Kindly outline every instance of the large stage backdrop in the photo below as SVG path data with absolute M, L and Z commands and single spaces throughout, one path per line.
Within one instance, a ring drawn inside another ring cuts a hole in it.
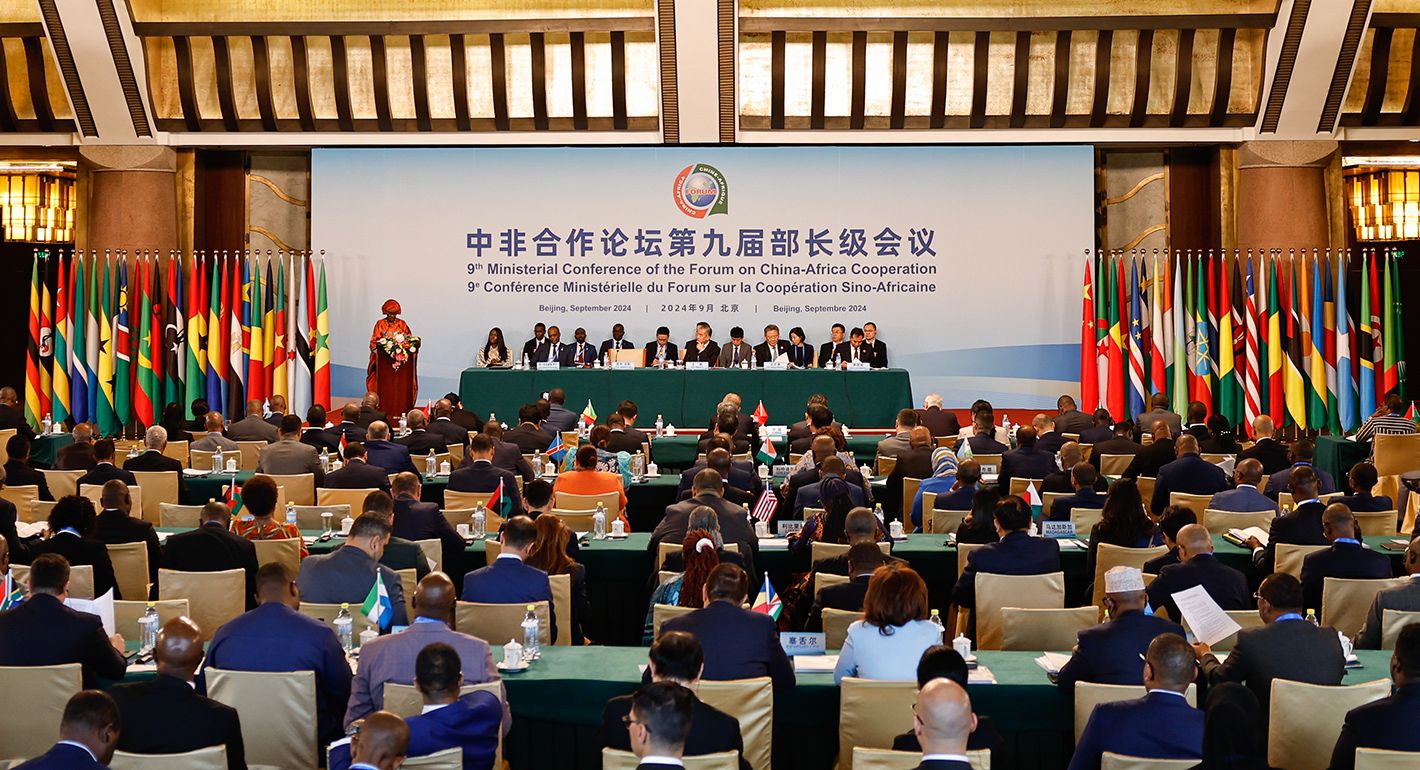
M 334 344 L 332 386 L 336 400 L 363 393 L 369 331 L 386 297 L 398 299 L 415 334 L 422 336 L 420 403 L 454 389 L 492 326 L 502 327 L 511 348 L 519 351 L 536 321 L 560 325 L 565 343 L 581 325 L 594 345 L 609 337 L 613 322 L 625 323 L 628 338 L 642 346 L 663 323 L 679 346 L 693 337 L 696 321 L 710 322 L 719 342 L 738 324 L 756 344 L 766 323 L 803 328 L 816 348 L 836 321 L 850 328 L 873 320 L 888 347 L 890 365 L 911 370 L 915 399 L 939 391 L 951 407 L 982 397 L 1012 407 L 1052 407 L 1058 394 L 1078 390 L 1082 248 L 1092 243 L 1092 150 L 1088 147 L 738 147 L 726 148 L 327 149 L 313 151 L 312 241 L 331 256 L 330 310 Z

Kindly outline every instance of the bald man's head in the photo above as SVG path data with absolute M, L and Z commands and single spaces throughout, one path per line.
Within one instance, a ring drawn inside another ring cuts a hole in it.
M 1060 461 L 1064 469 L 1069 469 L 1083 460 L 1083 452 L 1079 443 L 1075 441 L 1069 441 L 1062 445 L 1059 451 Z
M 1263 475 L 1263 467 L 1260 461 L 1256 459 L 1250 458 L 1239 461 L 1235 468 L 1235 479 L 1237 484 L 1244 484 L 1256 486 L 1260 483 Z
M 810 448 L 816 462 L 821 462 L 828 457 L 833 456 L 836 452 L 836 446 L 833 438 L 829 435 L 821 434 L 813 438 Z
M 415 616 L 441 620 L 452 625 L 454 607 L 456 602 L 455 588 L 451 579 L 444 572 L 431 572 L 419 582 L 414 599 Z
M 971 709 L 971 702 L 965 690 L 954 681 L 944 678 L 938 678 L 930 681 L 920 690 L 917 701 L 914 730 L 920 742 L 924 754 L 965 754 L 968 736 L 976 727 L 977 720 Z
M 154 654 L 158 673 L 175 677 L 188 682 L 192 681 L 204 654 L 201 631 L 193 621 L 184 616 L 170 621 L 158 632 Z
M 1269 438 L 1273 436 L 1275 431 L 1275 426 L 1271 417 L 1266 415 L 1261 415 L 1253 420 L 1252 427 L 1255 438 Z
M 1179 555 L 1180 561 L 1185 563 L 1195 556 L 1214 552 L 1211 534 L 1202 524 L 1190 524 L 1179 530 L 1176 540 L 1179 546 Z
M 1357 523 L 1354 515 L 1348 506 L 1340 503 L 1334 503 L 1327 506 L 1323 514 L 1323 534 L 1326 539 L 1333 542 L 1339 538 L 1357 538 Z
M 364 719 L 357 734 L 352 737 L 351 748 L 352 763 L 366 764 L 384 770 L 395 770 L 403 763 L 409 739 L 409 729 L 404 720 L 391 712 L 381 710 L 373 713 Z
M 131 499 L 127 485 L 120 479 L 112 479 L 102 485 L 100 499 L 101 506 L 106 510 L 120 510 L 128 514 L 131 507 Z
M 1178 438 L 1175 444 L 1175 450 L 1177 458 L 1192 454 L 1199 454 L 1199 444 L 1196 436 L 1186 433 Z

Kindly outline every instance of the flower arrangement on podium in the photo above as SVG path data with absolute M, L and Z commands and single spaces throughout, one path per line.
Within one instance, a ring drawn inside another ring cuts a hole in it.
M 421 344 L 421 337 L 399 333 L 378 338 L 377 345 L 382 351 L 392 359 L 394 369 L 399 369 L 403 364 L 407 363 L 412 355 L 417 352 Z

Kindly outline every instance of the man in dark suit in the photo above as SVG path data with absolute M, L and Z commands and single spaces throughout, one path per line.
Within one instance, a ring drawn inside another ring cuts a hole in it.
M 1344 504 L 1354 512 L 1374 512 L 1395 510 L 1395 504 L 1389 496 L 1371 494 L 1378 481 L 1378 473 L 1373 462 L 1360 462 L 1353 466 L 1348 473 L 1348 486 L 1354 493 L 1331 498 L 1331 502 Z
M 805 627 L 805 631 L 816 632 L 823 630 L 822 615 L 824 609 L 829 609 L 858 612 L 862 611 L 869 583 L 874 571 L 885 563 L 886 557 L 875 542 L 861 542 L 850 546 L 846 555 L 849 567 L 849 581 L 816 588 L 812 606 Z
M 1098 770 L 1104 752 L 1151 759 L 1195 759 L 1201 757 L 1203 749 L 1204 714 L 1185 700 L 1186 689 L 1195 679 L 1197 667 L 1189 646 L 1181 635 L 1163 633 L 1148 645 L 1142 676 L 1147 693 L 1143 698 L 1102 704 L 1095 707 L 1078 742 L 1068 770 Z
M 1108 410 L 1103 408 L 1094 410 L 1091 426 L 1080 431 L 1080 443 L 1093 444 L 1098 444 L 1114 440 L 1115 433 L 1112 416 Z M 1127 440 L 1132 440 L 1132 424 L 1126 436 Z M 1057 418 L 1057 426 L 1059 426 L 1059 418 Z
M 515 427 L 504 434 L 503 440 L 516 445 L 522 454 L 532 454 L 538 452 L 544 452 L 548 449 L 550 442 L 549 435 L 538 426 L 539 410 L 535 404 L 524 404 L 519 408 L 518 417 L 519 422 Z
M 124 599 L 117 585 L 110 557 L 105 544 L 93 538 L 92 533 L 96 519 L 92 502 L 87 498 L 71 495 L 58 500 L 48 516 L 48 527 L 52 536 L 29 546 L 28 558 L 34 559 L 43 554 L 55 554 L 63 556 L 69 566 L 93 566 L 94 595 L 100 597 L 112 589 L 115 599 Z
M 971 427 L 973 434 L 963 439 L 973 455 L 1003 455 L 1010 450 L 1009 446 L 995 439 L 996 428 L 992 422 L 991 412 L 981 412 L 974 417 Z
M 928 395 L 924 400 L 924 407 L 916 410 L 919 418 L 919 424 L 928 428 L 934 439 L 941 436 L 954 436 L 959 433 L 961 427 L 956 413 L 942 409 L 943 400 L 940 394 L 933 393 Z
M 327 412 L 321 405 L 315 404 L 308 410 L 306 418 L 307 427 L 302 430 L 300 441 L 315 448 L 319 452 L 325 451 L 334 456 L 339 450 L 340 436 L 326 428 Z
M 808 451 L 810 444 L 814 437 L 830 426 L 836 425 L 841 429 L 841 425 L 836 424 L 833 413 L 825 403 L 810 403 L 807 408 L 805 421 L 791 426 L 788 435 L 791 453 L 804 453 Z
M 1317 496 L 1317 474 L 1310 466 L 1300 466 L 1291 473 L 1290 485 L 1295 507 L 1290 511 L 1273 519 L 1269 529 L 1269 539 L 1265 546 L 1255 537 L 1249 538 L 1246 545 L 1253 550 L 1253 562 L 1264 575 L 1274 570 L 1276 546 L 1280 543 L 1290 543 L 1302 545 L 1328 545 L 1323 533 L 1322 521 L 1325 505 Z
M 352 442 L 346 445 L 344 453 L 346 463 L 339 469 L 326 474 L 322 487 L 326 488 L 339 489 L 378 489 L 388 492 L 390 488 L 390 482 L 387 474 L 380 468 L 370 465 L 366 459 L 366 452 L 362 442 Z
M 864 345 L 864 330 L 860 328 L 855 328 L 850 331 L 848 341 L 838 344 L 834 350 L 834 354 L 840 362 L 840 366 L 845 368 L 852 363 L 862 363 L 873 367 L 875 363 L 874 350 Z
M 1078 442 L 1068 441 L 1061 446 L 1058 455 L 1061 469 L 1046 476 L 1043 480 L 1038 491 L 1042 494 L 1049 492 L 1074 492 L 1075 488 L 1072 473 L 1074 468 L 1082 464 L 1091 465 L 1083 460 L 1083 450 Z M 1105 493 L 1108 489 L 1108 483 L 1096 472 L 1092 486 L 1097 491 Z
M 442 545 L 443 562 L 452 574 L 462 574 L 465 543 L 448 519 L 441 512 L 437 503 L 421 502 L 422 490 L 421 477 L 417 474 L 405 472 L 397 475 L 391 484 L 394 501 L 394 515 L 391 535 L 416 542 L 427 539 L 438 539 Z
M 529 362 L 532 367 L 539 363 L 548 363 L 555 362 L 560 364 L 564 346 L 560 338 L 560 327 L 552 326 L 547 329 L 547 337 L 538 343 L 531 356 Z
M 181 461 L 167 456 L 163 453 L 168 443 L 167 431 L 160 424 L 148 428 L 145 434 L 145 451 L 138 456 L 126 460 L 123 465 L 123 470 L 130 472 L 168 472 L 177 474 L 179 499 L 186 498 L 186 485 Z
M 548 391 L 548 412 L 544 420 L 544 431 L 564 432 L 574 430 L 577 426 L 580 418 L 578 414 L 565 408 L 566 394 L 562 387 L 554 387 Z
M 1056 428 L 1052 416 L 1037 413 L 1032 419 L 1032 427 L 1037 431 L 1037 448 L 1051 454 L 1058 453 L 1067 440 Z
M 94 452 L 94 440 L 93 427 L 87 423 L 76 424 L 71 432 L 73 443 L 59 450 L 56 460 L 56 470 L 93 470 L 97 462 Z
M 298 475 L 311 474 L 316 487 L 324 484 L 324 468 L 316 449 L 312 446 L 300 441 L 301 429 L 301 419 L 293 415 L 285 415 L 283 419 L 278 441 L 260 448 L 257 469 L 258 473 L 280 475 Z
M 405 420 L 411 432 L 395 441 L 407 448 L 412 458 L 425 458 L 431 451 L 436 455 L 448 452 L 448 445 L 444 436 L 428 430 L 428 418 L 422 410 L 413 409 L 408 412 Z
M 632 350 L 636 347 L 633 343 L 625 339 L 625 330 L 623 324 L 617 323 L 612 326 L 611 338 L 603 341 L 599 347 L 597 355 L 601 358 L 607 358 L 609 363 L 608 351 L 615 350 Z
M 723 498 L 723 477 L 715 469 L 706 469 L 697 473 L 691 490 L 693 494 L 690 498 L 667 507 L 665 514 L 652 533 L 648 545 L 649 550 L 653 555 L 661 542 L 680 544 L 687 532 L 687 523 L 693 510 L 701 506 L 709 507 L 716 512 L 723 541 L 738 544 L 740 554 L 745 560 L 746 571 L 753 572 L 753 558 L 758 552 L 759 544 L 751 523 L 746 515 L 746 509 Z
M 1163 393 L 1153 394 L 1150 400 L 1151 409 L 1137 416 L 1135 422 L 1139 431 L 1153 433 L 1155 422 L 1162 422 L 1169 428 L 1171 437 L 1179 435 L 1183 432 L 1182 419 L 1178 413 L 1170 410 L 1168 394 Z
M 1347 713 L 1331 759 L 1330 770 L 1354 770 L 1356 748 L 1412 752 L 1420 752 L 1420 734 L 1413 728 L 1420 718 L 1420 624 L 1411 624 L 1400 630 L 1390 664 L 1390 675 L 1396 687 L 1392 695 L 1356 708 Z
M 363 443 L 367 438 L 366 428 L 356 423 L 360 415 L 359 405 L 348 403 L 340 410 L 340 422 L 326 429 L 326 430 L 337 447 L 342 439 L 347 443 L 358 441 Z
M 1364 623 L 1355 643 L 1356 649 L 1380 649 L 1382 644 L 1385 611 L 1389 609 L 1405 612 L 1420 612 L 1420 559 L 1420 536 L 1409 543 L 1403 557 L 1404 570 L 1409 579 L 1402 584 L 1379 592 L 1372 601 Z
M 1094 467 L 1083 461 L 1074 465 L 1070 473 L 1073 494 L 1055 500 L 1051 506 L 1049 518 L 1054 521 L 1070 521 L 1073 509 L 1103 509 L 1106 497 L 1098 491 L 1099 476 Z
M 1325 578 L 1364 579 L 1390 579 L 1392 575 L 1389 556 L 1364 547 L 1359 538 L 1356 519 L 1350 509 L 1340 504 L 1330 504 L 1323 513 L 1323 537 L 1331 543 L 1329 548 L 1309 554 L 1304 558 L 1301 574 L 1305 606 L 1316 610 L 1319 616 L 1324 612 L 1323 601 Z
M 780 338 L 780 331 L 777 325 L 771 324 L 764 327 L 764 341 L 754 347 L 753 351 L 756 362 L 761 366 L 766 363 L 771 363 L 782 359 L 787 363 L 791 344 Z
M 526 341 L 522 349 L 522 356 L 524 360 L 530 363 L 536 360 L 537 352 L 543 345 L 546 341 L 546 335 L 547 331 L 546 327 L 543 323 L 539 322 L 534 325 L 534 334 L 532 338 Z
M 198 528 L 189 531 L 175 534 L 168 537 L 162 548 L 162 567 L 170 570 L 201 572 L 243 568 L 246 578 L 245 603 L 248 610 L 255 607 L 256 576 L 258 565 L 255 548 L 252 542 L 230 531 L 231 512 L 226 503 L 213 501 L 203 505 Z
M 168 622 L 158 634 L 154 652 L 157 674 L 153 680 L 115 686 L 109 692 L 117 704 L 124 724 L 117 748 L 123 751 L 140 754 L 178 754 L 216 745 L 225 746 L 229 770 L 244 770 L 246 766 L 243 741 L 237 710 L 197 693 L 194 683 L 196 671 L 203 660 L 202 633 L 191 619 L 183 617 Z
M 871 357 L 870 364 L 875 368 L 886 368 L 888 364 L 887 344 L 877 338 L 877 328 L 875 323 L 870 321 L 864 324 L 863 329 L 864 340 L 863 345 Z
M 938 678 L 925 683 L 919 692 L 914 710 L 914 735 L 924 757 L 916 770 L 968 770 L 972 767 L 966 756 L 972 733 L 978 730 L 979 720 L 972 712 L 970 699 L 964 687 L 947 678 Z
M 469 453 L 470 463 L 453 471 L 449 479 L 447 489 L 459 492 L 486 493 L 502 488 L 502 493 L 507 496 L 511 503 L 511 515 L 524 513 L 524 508 L 520 495 L 517 479 L 512 472 L 493 465 L 494 446 L 492 441 L 487 435 L 477 434 L 472 438 Z
M 232 422 L 227 431 L 227 437 L 235 441 L 275 441 L 278 437 L 278 429 L 263 419 L 263 401 L 254 399 L 246 402 L 246 414 L 243 419 Z
M 336 604 L 345 603 L 357 606 L 368 596 L 376 579 L 383 580 L 392 608 L 392 616 L 387 627 L 408 625 L 403 588 L 398 574 L 378 562 L 390 538 L 390 525 L 384 517 L 374 514 L 363 514 L 357 517 L 343 546 L 328 554 L 310 556 L 303 560 L 297 582 L 302 597 L 314 603 Z
M 650 443 L 653 437 L 644 431 L 637 429 L 636 425 L 639 415 L 639 411 L 635 402 L 628 399 L 621 401 L 617 408 L 616 414 L 622 417 L 624 421 L 624 428 L 627 435 L 627 443 L 634 440 L 638 443 Z
M 684 345 L 683 356 L 684 362 L 706 362 L 713 368 L 718 364 L 720 353 L 720 347 L 711 337 L 713 332 L 709 324 L 704 322 L 698 322 L 695 328 L 695 338 Z
M 6 446 L 8 459 L 3 466 L 5 473 L 5 484 L 12 487 L 25 486 L 37 486 L 40 500 L 50 501 L 54 499 L 49 489 L 45 475 L 31 466 L 30 461 L 31 441 L 23 435 L 17 434 L 8 439 Z
M 404 538 L 391 536 L 385 546 L 379 560 L 380 564 L 396 572 L 407 569 L 415 570 L 416 580 L 421 580 L 432 572 L 428 558 L 418 544 Z M 354 513 L 361 515 L 372 514 L 378 516 L 389 526 L 393 527 L 394 501 L 387 492 L 377 490 L 367 494 L 361 505 Z
M 1105 595 L 1103 603 L 1109 619 L 1105 622 L 1080 632 L 1071 658 L 1058 673 L 1057 684 L 1067 692 L 1073 691 L 1076 682 L 1128 685 L 1143 684 L 1143 673 L 1138 663 L 1138 657 L 1146 652 L 1154 639 L 1161 634 L 1174 634 L 1183 639 L 1185 630 L 1176 623 L 1144 612 L 1147 600 L 1142 572 L 1132 566 L 1115 566 L 1105 573 Z
M 667 770 L 684 767 L 685 744 L 693 721 L 695 696 L 686 688 L 673 682 L 658 682 L 644 685 L 633 695 L 629 713 L 624 720 L 627 725 L 631 750 L 638 760 L 637 770 Z
M 1158 473 L 1151 503 L 1151 510 L 1158 516 L 1169 503 L 1173 492 L 1201 495 L 1211 495 L 1227 489 L 1231 486 L 1226 473 L 1219 467 L 1202 459 L 1199 454 L 1198 439 L 1190 434 L 1184 434 L 1175 443 L 1176 460 L 1163 466 Z
M 1145 562 L 1142 569 L 1145 574 L 1151 574 L 1157 577 L 1164 567 L 1181 563 L 1179 553 L 1179 533 L 1185 526 L 1198 523 L 1198 516 L 1190 507 L 1179 505 L 1172 505 L 1165 508 L 1157 528 L 1156 537 L 1168 548 L 1168 552 Z
M 824 497 L 825 482 L 830 479 L 846 480 L 845 467 L 841 458 L 835 455 L 822 460 L 815 469 L 819 476 L 818 480 L 804 485 L 798 489 L 791 506 L 792 518 L 798 520 L 805 520 L 805 510 L 809 508 L 825 508 Z M 866 507 L 869 502 L 862 487 L 849 483 L 846 488 L 852 507 Z
M 1252 604 L 1246 577 L 1239 571 L 1218 561 L 1214 554 L 1211 534 L 1200 524 L 1189 524 L 1179 530 L 1176 540 L 1179 563 L 1162 567 L 1157 577 L 1147 589 L 1150 605 L 1157 610 L 1166 610 L 1171 618 L 1177 619 L 1181 616 L 1172 596 L 1176 593 L 1201 585 L 1223 610 L 1242 610 L 1250 608 Z
M 19 396 L 15 388 L 8 386 L 0 387 L 0 430 L 9 429 L 17 429 L 17 434 L 30 439 L 35 437 L 33 430 L 24 416 L 23 410 L 19 407 Z
M 60 741 L 43 755 L 14 766 L 11 770 L 105 770 L 117 747 L 120 733 L 120 718 L 117 706 L 109 695 L 99 690 L 90 689 L 74 694 L 66 704 L 60 726 Z
M 1033 427 L 1022 427 L 1017 430 L 1016 437 L 1018 448 L 1003 453 L 998 482 L 999 490 L 1004 494 L 1009 493 L 1011 479 L 1015 477 L 1035 479 L 1043 479 L 1058 469 L 1053 453 L 1044 451 L 1036 446 L 1037 434 Z
M 267 403 L 270 413 L 263 418 L 273 426 L 280 429 L 282 419 L 287 415 L 287 405 L 285 397 L 279 394 L 273 394 L 267 399 Z
M 367 438 L 364 444 L 368 463 L 390 474 L 405 472 L 418 473 L 407 447 L 390 440 L 390 428 L 384 421 L 374 421 L 367 429 Z
M 695 636 L 710 654 L 705 663 L 704 678 L 711 681 L 742 679 L 769 676 L 775 690 L 782 692 L 795 684 L 794 671 L 779 641 L 775 622 L 770 616 L 740 608 L 748 597 L 749 586 L 746 572 L 736 564 L 722 564 L 712 570 L 705 583 L 705 607 L 669 620 L 662 624 L 662 632 L 683 631 Z
M 0 499 L 0 575 L 8 574 L 12 557 L 17 563 L 27 561 L 28 549 L 18 536 L 16 525 L 18 519 L 16 509 L 13 503 L 7 500 Z
M 410 731 L 404 719 L 388 711 L 381 711 L 369 715 L 361 726 L 359 733 L 351 737 L 349 744 L 352 770 L 394 770 L 402 766 L 406 756 Z
M 1238 453 L 1238 462 L 1247 459 L 1255 459 L 1261 462 L 1264 474 L 1274 474 L 1290 466 L 1288 448 L 1275 438 L 1275 424 L 1269 415 L 1261 415 L 1252 422 L 1254 441 L 1253 446 Z
M 1135 428 L 1131 421 L 1124 420 L 1114 425 L 1112 436 L 1106 440 L 1096 442 L 1091 454 L 1092 458 L 1097 458 L 1103 455 L 1136 455 L 1143 451 L 1144 447 L 1133 439 Z
M 161 550 L 155 529 L 151 523 L 131 516 L 131 499 L 129 488 L 121 482 L 114 480 L 103 485 L 100 497 L 102 509 L 96 520 L 94 534 L 96 539 L 108 545 L 139 542 L 146 544 L 149 577 L 148 580 L 156 590 L 161 557 Z M 144 597 L 131 597 L 136 600 Z
M 477 413 L 463 408 L 458 393 L 450 392 L 445 395 L 444 400 L 450 404 L 449 418 L 456 425 L 462 428 L 468 433 L 481 432 L 484 427 L 484 421 Z
M 840 323 L 834 323 L 831 327 L 829 341 L 825 342 L 820 346 L 816 360 L 818 368 L 835 368 L 834 356 L 838 346 L 843 343 L 846 333 L 846 327 Z
M 832 436 L 821 434 L 815 436 L 809 448 L 814 463 L 804 470 L 794 473 L 785 480 L 780 490 L 783 503 L 791 512 L 796 506 L 803 508 L 798 503 L 799 491 L 810 485 L 820 483 L 820 466 L 827 458 L 838 456 Z M 862 493 L 861 499 L 865 502 L 870 499 L 865 481 L 859 471 L 845 465 L 842 478 L 853 487 L 857 487 Z M 855 498 L 859 497 L 857 493 L 852 493 Z
M 694 476 L 706 469 L 714 470 L 725 483 L 721 486 L 722 498 L 737 508 L 753 505 L 763 490 L 762 482 L 758 476 L 737 466 L 728 450 L 721 445 L 710 448 L 704 463 L 698 463 L 682 474 L 682 484 L 684 488 L 677 496 L 677 501 L 684 501 L 694 494 L 693 486 Z
M 708 441 L 718 436 L 731 441 L 734 451 L 740 453 L 750 452 L 756 448 L 753 443 L 747 436 L 740 433 L 739 416 L 732 404 L 722 404 L 716 414 L 710 428 L 699 436 L 697 446 L 698 452 L 708 452 Z
M 504 433 L 500 424 L 487 423 L 482 432 L 492 441 L 494 448 L 492 462 L 495 467 L 507 470 L 522 478 L 525 485 L 533 481 L 536 475 L 529 459 L 524 457 L 519 446 L 504 439 Z M 471 455 L 465 454 L 464 466 L 471 463 Z
M 638 431 L 628 432 L 625 417 L 619 413 L 614 413 L 607 418 L 609 433 L 606 449 L 611 452 L 626 452 L 631 455 L 645 451 L 645 445 L 641 442 L 645 434 Z
M 71 566 L 61 555 L 43 554 L 31 561 L 29 598 L 17 607 L 0 613 L 0 666 L 41 666 L 81 663 L 84 688 L 94 687 L 97 679 L 118 680 L 124 676 L 126 665 L 123 657 L 124 641 L 120 636 L 106 637 L 99 616 L 73 610 L 63 604 L 67 596 Z
M 883 490 L 879 498 L 887 515 L 901 519 L 909 513 L 913 500 L 903 500 L 903 480 L 907 478 L 926 479 L 932 477 L 932 454 L 935 448 L 930 431 L 927 427 L 919 425 L 909 432 L 909 447 L 898 453 L 893 469 L 889 473 Z
M 1033 537 L 1027 532 L 1032 522 L 1031 508 L 1018 497 L 1008 497 L 1001 500 L 993 511 L 994 524 L 1001 538 L 998 542 L 986 545 L 971 552 L 966 566 L 952 590 L 953 600 L 958 606 L 971 609 L 971 636 L 975 635 L 975 578 L 978 573 L 1013 575 L 1033 575 L 1053 573 L 1060 570 L 1060 556 L 1058 543 L 1054 540 Z
M 388 423 L 389 419 L 385 412 L 380 410 L 380 398 L 377 392 L 367 392 L 362 400 L 355 423 L 361 427 L 368 428 L 373 422 L 380 421 Z
M 705 703 L 694 695 L 704 668 L 704 652 L 699 641 L 689 633 L 664 631 L 650 646 L 648 668 L 653 683 L 669 682 L 682 686 L 692 693 L 693 716 L 684 744 L 684 753 L 689 756 L 735 751 L 740 753 L 740 770 L 749 770 L 750 766 L 743 756 L 744 748 L 740 725 L 737 719 Z M 621 696 L 608 701 L 603 713 L 600 737 L 603 748 L 631 751 L 630 737 L 625 719 L 630 713 L 634 696 Z
M 1257 490 L 1263 474 L 1261 462 L 1256 459 L 1245 459 L 1237 461 L 1234 471 L 1235 488 L 1215 493 L 1206 507 L 1216 510 L 1235 512 L 1254 512 L 1277 511 L 1277 503 Z
M 1161 468 L 1176 459 L 1175 443 L 1168 427 L 1157 422 L 1152 432 L 1153 441 L 1136 454 L 1133 460 L 1123 474 L 1124 478 L 1136 479 L 1141 476 L 1156 478 Z
M 644 347 L 645 355 L 645 365 L 652 367 L 662 366 L 679 360 L 677 345 L 670 341 L 670 333 L 667 326 L 659 326 L 656 332 L 655 339 Z
M 528 604 L 547 601 L 551 642 L 556 643 L 558 631 L 550 585 L 547 573 L 524 563 L 536 537 L 536 526 L 531 518 L 520 515 L 507 520 L 500 535 L 502 550 L 493 562 L 464 576 L 462 597 L 464 601 L 505 604 L 510 603 Z
M 1200 442 L 1210 438 L 1212 434 L 1207 425 L 1209 406 L 1199 401 L 1192 401 L 1187 408 L 1187 420 L 1181 435 L 1192 435 Z
M 1317 495 L 1331 494 L 1337 491 L 1334 479 L 1328 472 L 1314 466 L 1315 443 L 1307 439 L 1300 439 L 1292 443 L 1289 454 L 1292 465 L 1270 475 L 1264 493 L 1274 499 L 1278 499 L 1280 492 L 1287 491 L 1291 476 L 1301 468 L 1307 468 L 1313 470 L 1317 480 Z M 1297 498 L 1294 492 L 1294 503 Z
M 802 600 L 792 607 L 792 625 L 796 628 L 806 626 L 813 600 L 817 595 L 817 574 L 828 574 L 850 576 L 850 567 L 847 553 L 816 560 L 811 564 L 810 579 Z M 864 543 L 877 547 L 880 535 L 880 526 L 872 511 L 862 508 L 849 511 L 844 526 L 845 539 L 851 551 L 853 546 Z M 887 555 L 884 562 L 906 564 L 904 560 Z
M 587 334 L 584 328 L 579 327 L 574 330 L 574 343 L 562 347 L 560 364 L 564 367 L 583 368 L 591 368 L 599 359 L 596 347 L 586 341 Z
M 456 445 L 467 448 L 470 434 L 469 430 L 455 422 L 452 417 L 453 413 L 453 407 L 451 402 L 446 398 L 435 402 L 432 408 L 432 419 L 427 426 L 428 432 L 442 437 L 446 448 L 441 451 L 447 451 L 447 446 Z
M 278 561 L 261 566 L 257 578 L 258 607 L 226 623 L 216 631 L 208 648 L 204 666 L 220 670 L 268 672 L 311 671 L 315 675 L 317 727 L 317 741 L 322 745 L 338 739 L 343 733 L 341 720 L 350 697 L 352 674 L 339 641 L 332 629 L 320 621 L 299 613 L 300 593 L 290 568 Z
M 1258 698 L 1264 723 L 1267 719 L 1272 680 L 1279 679 L 1329 686 L 1339 685 L 1344 675 L 1344 655 L 1335 629 L 1315 626 L 1304 619 L 1302 586 L 1297 578 L 1285 573 L 1274 573 L 1265 578 L 1257 591 L 1259 615 L 1265 623 L 1264 627 L 1239 631 L 1234 647 L 1225 662 L 1220 663 L 1207 645 L 1195 642 L 1194 647 L 1208 682 L 1215 684 L 1227 681 L 1244 683 Z

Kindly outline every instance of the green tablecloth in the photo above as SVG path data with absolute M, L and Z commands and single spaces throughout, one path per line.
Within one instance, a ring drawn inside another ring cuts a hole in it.
M 1316 467 L 1331 474 L 1340 489 L 1347 489 L 1347 475 L 1353 466 L 1369 458 L 1372 445 L 1358 443 L 1342 437 L 1326 435 L 1317 437 L 1314 462 Z
M 31 460 L 37 467 L 46 468 L 51 468 L 55 465 L 59 451 L 73 443 L 74 439 L 69 432 L 37 436 L 31 447 Z
M 747 410 L 763 400 L 772 424 L 787 424 L 800 420 L 809 394 L 826 394 L 838 420 L 854 427 L 892 426 L 897 410 L 913 405 L 908 371 L 892 369 L 853 372 L 817 369 L 784 371 L 715 369 L 702 371 L 640 369 L 617 371 L 606 369 L 568 369 L 544 372 L 533 370 L 495 370 L 470 368 L 461 373 L 460 396 L 467 406 L 482 414 L 495 413 L 501 421 L 514 424 L 519 406 L 539 398 L 544 391 L 560 386 L 566 390 L 568 408 L 579 413 L 589 399 L 602 417 L 610 413 L 623 398 L 637 402 L 640 428 L 652 426 L 658 413 L 670 424 L 704 426 L 713 418 L 715 407 L 727 391 L 739 393 Z

